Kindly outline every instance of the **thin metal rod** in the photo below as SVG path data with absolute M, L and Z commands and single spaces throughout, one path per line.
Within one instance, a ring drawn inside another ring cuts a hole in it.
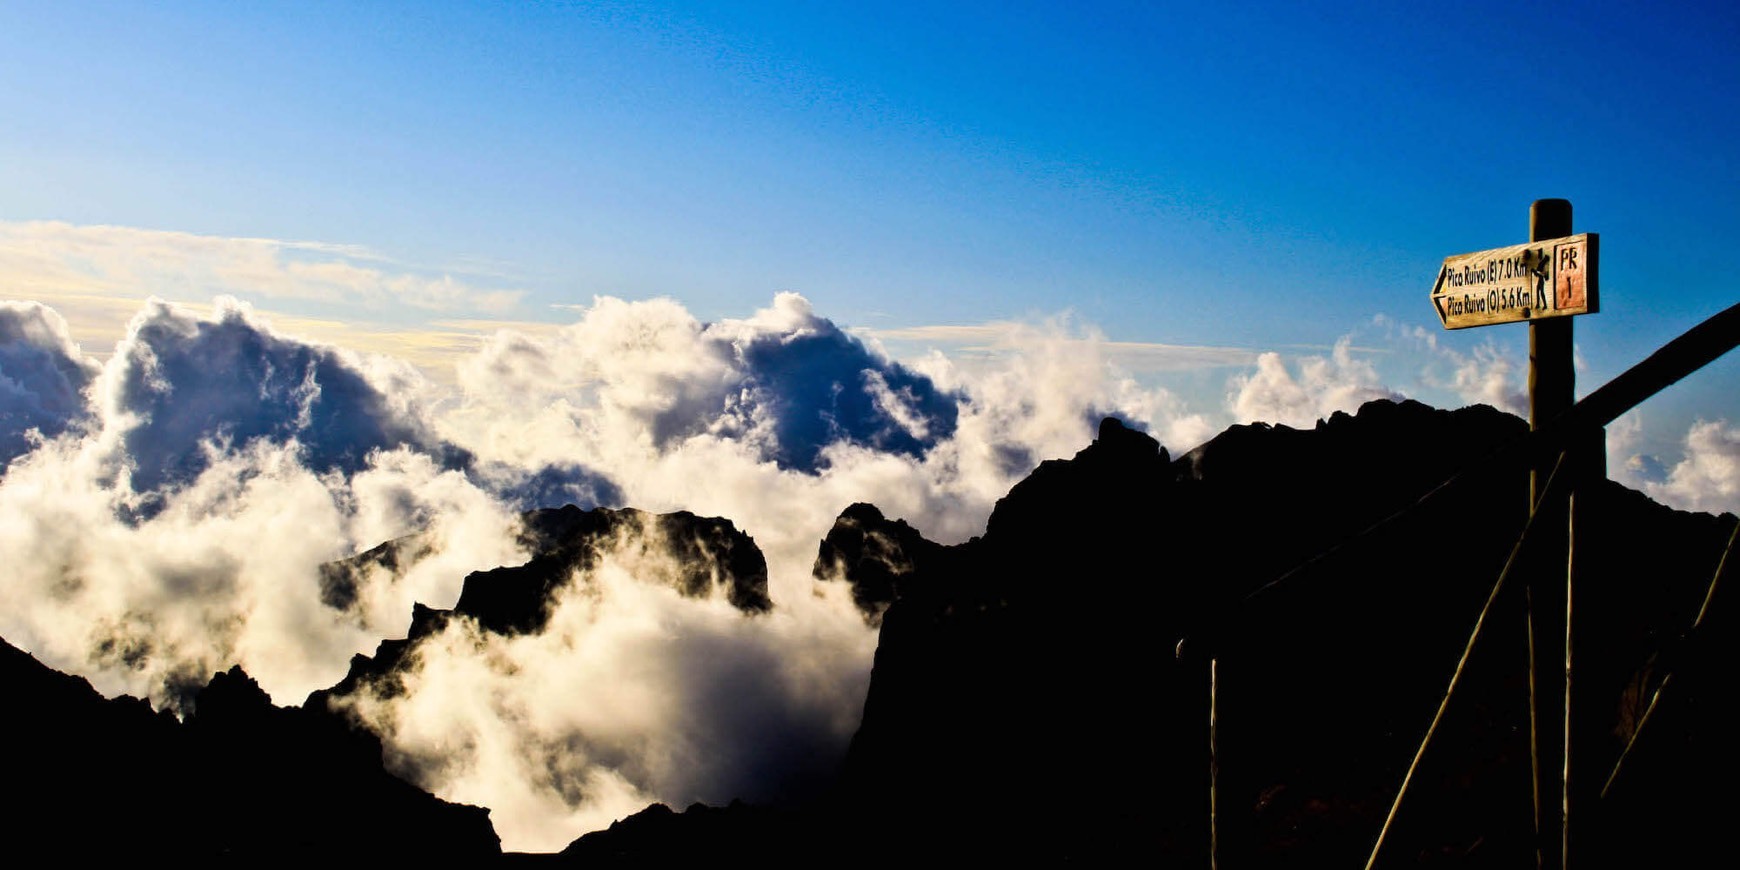
M 1366 863 L 1366 870 L 1371 870 L 1375 867 L 1382 848 L 1424 755 L 1445 715 L 1450 702 L 1464 675 L 1468 661 L 1481 635 L 1488 616 L 1519 560 L 1534 524 L 1537 512 L 1532 514 L 1513 547 L 1477 619 L 1436 712 L 1410 764 Z M 1555 492 L 1566 457 L 1562 453 L 1541 491 L 1541 498 L 1543 502 Z
M 1637 726 L 1633 731 L 1624 749 L 1614 765 L 1600 793 L 1602 800 L 1607 798 L 1644 730 L 1651 720 L 1666 690 L 1672 681 L 1674 673 L 1670 671 L 1659 684 Z M 1691 628 L 1687 633 L 1688 641 L 1695 637 L 1702 627 L 1717 589 L 1728 571 L 1737 540 L 1740 540 L 1740 522 L 1737 522 L 1709 585 L 1703 602 Z

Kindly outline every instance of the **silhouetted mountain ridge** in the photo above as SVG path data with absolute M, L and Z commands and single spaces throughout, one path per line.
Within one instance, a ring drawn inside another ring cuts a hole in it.
M 1312 429 L 1239 425 L 1173 462 L 1151 439 L 1108 418 L 1095 442 L 1070 460 L 1045 462 L 998 503 L 983 537 L 946 549 L 902 540 L 911 564 L 886 610 L 865 715 L 843 772 L 842 799 L 893 842 L 971 844 L 972 852 L 1110 861 L 1135 853 L 1201 863 L 1207 846 L 1207 661 L 1172 655 L 1181 637 L 1212 647 L 1223 679 L 1221 713 L 1222 866 L 1322 865 L 1363 861 L 1477 614 L 1527 516 L 1527 475 L 1473 473 L 1421 504 L 1426 492 L 1525 434 L 1523 422 L 1482 405 L 1451 412 L 1386 400 L 1322 421 Z M 1734 520 L 1671 510 L 1603 480 L 1580 491 L 1579 661 L 1580 777 L 1605 776 L 1661 671 L 1654 658 L 1695 613 Z M 1526 650 L 1519 590 L 1502 601 L 1496 630 L 1478 651 L 1439 748 L 1430 756 L 1390 849 L 1469 865 L 1512 866 L 1532 851 L 1527 763 Z M 1629 810 L 1665 826 L 1675 813 L 1699 817 L 1688 794 L 1657 782 Z M 1629 825 L 1599 825 L 1607 851 L 1641 848 Z M 901 538 L 892 520 L 878 527 L 861 511 L 849 519 L 853 536 Z M 1731 749 L 1697 761 L 1733 772 Z M 1285 584 L 1253 594 L 1297 566 Z M 1693 730 L 1713 733 L 1707 712 Z M 1374 535 L 1359 533 L 1400 512 Z
M 239 667 L 217 675 L 195 695 L 183 722 L 132 697 L 104 699 L 85 680 L 57 673 L 11 645 L 0 643 L 0 681 L 14 701 L 3 726 L 9 757 L 6 854 L 21 862 L 112 856 L 133 859 L 170 839 L 178 862 L 330 860 L 338 849 L 346 860 L 481 862 L 499 855 L 499 844 L 485 809 L 444 802 L 383 771 L 379 742 L 319 713 L 275 706 Z
M 1476 616 L 1527 516 L 1526 472 L 1486 473 L 1493 452 L 1527 434 L 1523 421 L 1483 406 L 1441 412 L 1413 402 L 1375 402 L 1307 428 L 1239 425 L 1174 461 L 1150 437 L 1107 419 L 1094 443 L 1070 459 L 1045 462 L 998 503 L 983 536 L 956 546 L 937 546 L 867 504 L 848 507 L 817 549 L 817 577 L 851 583 L 860 609 L 883 626 L 865 713 L 832 801 L 749 844 L 720 834 L 727 811 L 665 813 L 577 841 L 568 854 L 624 863 L 636 855 L 672 855 L 673 841 L 801 862 L 802 844 L 855 843 L 852 861 L 867 867 L 919 853 L 964 858 L 1203 864 L 1208 846 L 1207 652 L 1215 653 L 1220 680 L 1221 866 L 1322 866 L 1363 862 Z M 1580 491 L 1584 567 L 1579 578 L 1579 777 L 1605 776 L 1697 609 L 1734 520 L 1671 510 L 1604 480 Z M 1528 768 L 1526 643 L 1520 582 L 1499 603 L 1494 622 L 1387 846 L 1393 863 L 1507 867 L 1527 862 L 1533 850 Z M 1630 788 L 1599 808 L 1591 848 L 1605 856 L 1694 856 L 1720 838 L 1719 803 L 1679 782 L 1693 768 L 1722 783 L 1736 772 L 1733 750 L 1713 739 L 1735 723 L 1709 700 L 1735 660 L 1731 641 L 1705 642 L 1696 687 L 1681 683 L 1680 720 L 1654 734 L 1653 762 L 1631 775 Z M 764 815 L 737 828 L 735 837 L 771 826 Z M 1459 483 L 1420 503 L 1426 493 L 1464 470 Z M 1173 649 L 1186 636 L 1197 648 L 1181 661 Z
M 1422 503 L 1421 495 L 1526 433 L 1523 421 L 1483 406 L 1445 412 L 1411 402 L 1375 402 L 1307 429 L 1238 425 L 1176 459 L 1149 436 L 1108 417 L 1094 442 L 1071 458 L 1045 461 L 996 504 L 982 537 L 945 547 L 869 504 L 849 505 L 817 547 L 816 579 L 849 583 L 859 611 L 882 631 L 862 721 L 829 799 L 808 807 L 651 808 L 574 842 L 556 861 L 591 867 L 739 858 L 777 867 L 816 861 L 877 867 L 915 853 L 952 858 L 1204 864 L 1207 844 L 1207 655 L 1216 657 L 1219 682 L 1222 866 L 1314 866 L 1362 861 L 1485 597 L 1527 517 L 1526 474 L 1473 474 Z M 214 850 L 246 854 L 276 837 L 296 851 L 352 841 L 463 856 L 495 853 L 484 810 L 447 805 L 381 773 L 380 743 L 327 703 L 364 688 L 391 695 L 415 645 L 459 617 L 503 635 L 540 632 L 557 591 L 579 581 L 609 547 L 651 547 L 679 558 L 668 583 L 686 595 L 722 595 L 747 615 L 768 611 L 766 564 L 754 542 L 724 519 L 568 508 L 525 515 L 527 563 L 470 574 L 453 610 L 415 606 L 409 634 L 355 659 L 345 679 L 298 709 L 274 708 L 239 668 L 213 677 L 181 724 L 133 699 L 110 700 L 8 648 L 0 662 L 29 715 L 9 717 L 13 745 L 47 748 L 33 759 L 61 758 L 76 746 L 98 746 L 71 778 L 57 762 L 33 760 L 14 790 L 49 797 L 26 811 L 21 827 L 75 836 L 85 823 L 51 808 L 77 805 L 128 836 L 150 837 L 158 817 L 125 818 L 140 783 L 154 783 L 153 803 L 215 822 Z M 1696 612 L 1734 520 L 1671 510 L 1604 480 L 1579 490 L 1583 569 L 1578 588 L 1581 773 L 1608 768 L 1669 667 L 1682 693 L 1602 817 L 1600 846 L 1607 856 L 1684 858 L 1715 846 L 1725 802 L 1693 799 L 1684 771 L 1719 786 L 1736 772 L 1724 683 L 1734 661 L 1733 632 L 1706 633 L 1694 648 L 1678 639 Z M 1391 840 L 1395 863 L 1514 867 L 1530 852 L 1525 636 L 1520 585 L 1501 601 L 1493 625 Z M 357 571 L 403 572 L 428 549 L 411 535 L 323 570 L 323 601 L 340 610 L 353 606 Z M 257 789 L 272 822 L 213 796 Z

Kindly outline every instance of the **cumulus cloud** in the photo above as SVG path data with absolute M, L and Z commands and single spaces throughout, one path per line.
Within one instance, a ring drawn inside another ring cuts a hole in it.
M 423 645 L 405 694 L 356 700 L 401 770 L 444 797 L 487 805 L 509 849 L 551 848 L 649 803 L 782 797 L 836 763 L 858 721 L 875 643 L 843 585 L 810 576 L 818 542 L 844 507 L 866 500 L 943 542 L 979 535 L 993 504 L 1040 460 L 1071 455 L 1090 441 L 1099 416 L 1113 413 L 1183 451 L 1212 434 L 1214 423 L 1164 390 L 1140 384 L 1100 334 L 1067 319 L 1004 326 L 967 365 L 938 353 L 898 364 L 875 342 L 845 332 L 792 293 L 748 317 L 702 324 L 676 301 L 597 299 L 560 329 L 497 331 L 458 366 L 451 395 L 408 367 L 286 336 L 239 302 L 220 301 L 208 317 L 151 302 L 98 373 L 51 328 L 27 342 L 34 372 L 71 358 L 62 417 L 87 421 L 30 439 L 0 481 L 0 557 L 17 569 L 0 576 L 0 634 L 110 693 L 130 692 L 170 705 L 212 673 L 240 663 L 282 704 L 338 681 L 351 655 L 406 632 L 414 603 L 451 608 L 469 571 L 524 563 L 516 511 L 567 500 L 728 517 L 753 537 L 767 558 L 770 612 L 751 617 L 716 599 L 681 597 L 658 582 L 657 548 L 614 549 L 558 593 L 547 632 L 492 636 L 458 619 Z M 337 591 L 320 566 L 411 535 L 398 560 L 360 565 Z M 51 313 L 32 309 L 32 323 L 53 325 Z
M 1699 420 L 1693 424 L 1685 436 L 1683 457 L 1669 466 L 1653 455 L 1635 454 L 1626 459 L 1627 470 L 1637 477 L 1644 491 L 1664 503 L 1687 510 L 1718 512 L 1740 512 L 1740 428 L 1724 420 L 1707 421 Z
M 825 448 L 841 443 L 917 457 L 953 430 L 957 401 L 905 367 L 878 354 L 813 311 L 800 295 L 780 294 L 771 307 L 746 320 L 702 325 L 671 299 L 632 302 L 600 297 L 578 322 L 548 340 L 504 330 L 488 341 L 480 354 L 460 365 L 459 378 L 469 397 L 488 403 L 538 408 L 558 400 L 601 427 L 630 431 L 657 450 L 703 435 L 754 445 L 760 455 L 784 468 L 815 472 L 826 459 Z
M 27 451 L 40 438 L 54 436 L 89 419 L 84 392 L 100 367 L 84 356 L 79 347 L 71 340 L 67 325 L 58 313 L 37 303 L 0 301 L 0 471 L 15 457 Z
M 1684 510 L 1740 513 L 1740 428 L 1726 420 L 1697 420 L 1679 440 L 1677 458 L 1671 445 L 1647 441 L 1642 411 L 1633 409 L 1606 427 L 1606 452 L 1610 477 L 1641 491 L 1664 504 Z
M 352 478 L 318 474 L 304 466 L 295 444 L 260 441 L 214 454 L 198 476 L 165 497 L 155 514 L 132 523 L 116 519 L 129 494 L 116 489 L 91 445 L 63 437 L 16 461 L 0 488 L 0 553 L 12 567 L 0 580 L 9 607 L 0 616 L 0 633 L 56 666 L 85 675 L 106 692 L 136 694 L 173 707 L 187 688 L 238 662 L 255 674 L 282 704 L 341 677 L 350 654 L 371 648 L 380 635 L 404 631 L 413 601 L 452 599 L 464 572 L 514 560 L 513 515 L 455 471 L 444 470 L 427 457 L 403 450 L 377 454 Z M 432 530 L 440 550 L 412 575 L 362 590 L 363 606 L 342 614 L 320 600 L 318 566 L 360 548 L 419 529 Z
M 956 385 L 970 396 L 967 410 L 973 429 L 969 440 L 1026 452 L 1017 465 L 1024 468 L 1042 459 L 1069 454 L 1091 439 L 1100 418 L 1112 414 L 1151 432 L 1173 451 L 1184 452 L 1212 435 L 1214 426 L 1204 414 L 1187 409 L 1184 402 L 1165 389 L 1141 384 L 1121 363 L 1117 343 L 1108 342 L 1101 332 L 1066 315 L 1031 324 L 1013 323 L 997 324 L 995 333 L 978 332 L 981 341 L 972 359 L 964 364 L 936 352 L 918 367 L 947 384 Z
M 55 666 L 86 675 L 107 691 L 126 691 L 174 706 L 185 688 L 240 662 L 279 698 L 292 700 L 341 676 L 349 656 L 406 625 L 414 600 L 451 600 L 465 572 L 517 558 L 513 514 L 483 475 L 465 469 L 465 455 L 430 434 L 419 376 L 412 369 L 280 336 L 236 302 L 219 300 L 214 317 L 204 319 L 155 301 L 147 305 L 101 371 L 75 355 L 57 318 L 45 309 L 9 305 L 5 360 L 32 360 L 36 395 L 56 395 L 61 418 L 81 421 L 52 435 L 28 435 L 33 449 L 14 458 L 0 482 L 0 556 L 12 567 L 1 581 L 9 606 L 0 617 L 0 634 L 31 649 Z M 413 530 L 430 535 L 431 551 L 415 570 L 359 589 L 357 605 L 342 614 L 320 599 L 319 565 Z M 0 438 L 25 439 L 21 424 L 43 433 L 42 419 L 8 416 Z
M 1255 372 L 1235 377 L 1231 383 L 1227 406 L 1240 422 L 1258 421 L 1306 428 L 1338 411 L 1354 412 L 1365 402 L 1380 399 L 1401 399 L 1401 394 L 1383 385 L 1375 369 L 1369 362 L 1355 357 L 1350 337 L 1344 337 L 1336 342 L 1329 357 L 1313 356 L 1299 360 L 1291 371 L 1278 353 L 1268 352 L 1259 355 Z
M 1487 404 L 1519 416 L 1528 417 L 1528 398 L 1519 381 L 1519 374 L 1512 358 L 1490 345 L 1480 345 L 1470 354 L 1458 360 L 1451 385 L 1458 395 L 1467 401 Z
M 444 450 L 412 408 L 392 397 L 401 390 L 381 390 L 363 374 L 362 364 L 343 351 L 282 338 L 253 320 L 245 306 L 232 299 L 219 299 L 213 319 L 198 318 L 155 299 L 138 315 L 98 382 L 97 395 L 106 438 L 118 440 L 135 489 L 142 492 L 182 483 L 198 475 L 225 444 L 243 448 L 258 438 L 280 445 L 295 442 L 310 468 L 357 473 L 371 452 L 405 447 L 437 455 Z
M 1419 353 L 1423 361 L 1421 380 L 1430 387 L 1448 390 L 1465 402 L 1485 404 L 1526 418 L 1528 414 L 1528 398 L 1523 378 L 1526 371 L 1526 360 L 1519 360 L 1515 353 L 1504 350 L 1488 339 L 1465 352 L 1452 347 L 1440 340 L 1440 331 L 1413 326 L 1399 329 L 1399 340 Z M 1394 326 L 1387 318 L 1380 318 L 1380 325 Z
M 732 607 L 723 596 L 686 598 L 659 577 L 677 572 L 665 547 L 637 545 L 639 530 L 604 546 L 604 552 L 557 594 L 546 629 L 536 634 L 506 635 L 487 632 L 470 619 L 456 617 L 416 647 L 412 671 L 392 692 L 365 691 L 344 702 L 384 734 L 395 769 L 448 798 L 492 807 L 498 832 L 510 849 L 556 850 L 582 831 L 598 829 L 655 801 L 673 803 L 779 800 L 818 783 L 833 770 L 856 724 L 875 634 L 850 621 L 837 587 L 822 607 L 799 602 L 753 618 Z
M 755 405 L 745 409 L 752 420 L 763 419 L 771 423 L 774 460 L 783 466 L 815 468 L 824 447 L 840 442 L 913 457 L 953 433 L 958 400 L 937 390 L 932 381 L 869 351 L 864 344 L 813 313 L 803 297 L 788 293 L 777 296 L 774 305 L 749 322 L 721 324 L 708 330 L 731 342 L 747 376 L 740 395 Z

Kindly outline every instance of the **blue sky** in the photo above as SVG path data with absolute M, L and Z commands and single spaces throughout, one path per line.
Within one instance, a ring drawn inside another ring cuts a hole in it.
M 1068 310 L 1115 341 L 1322 353 L 1343 335 L 1398 385 L 1417 369 L 1395 330 L 1436 325 L 1425 296 L 1443 256 L 1525 241 L 1528 202 L 1551 195 L 1574 201 L 1577 230 L 1602 233 L 1603 314 L 1578 319 L 1584 390 L 1603 381 L 1682 330 L 1740 298 L 1740 282 L 1722 260 L 1740 231 L 1739 12 L 1730 4 L 1138 4 L 1098 3 L 119 4 L 11 2 L 0 11 L 0 221 L 134 228 L 192 238 L 316 242 L 303 251 L 419 278 L 497 294 L 494 304 L 440 308 L 446 318 L 559 321 L 596 295 L 677 298 L 703 320 L 746 315 L 783 289 L 801 292 L 821 314 L 851 328 L 893 330 L 1040 318 Z M 283 314 L 403 330 L 427 325 L 435 308 L 314 293 L 263 294 L 178 269 L 142 275 L 134 292 L 203 301 L 227 291 Z M 1740 420 L 1730 359 L 1649 406 L 1651 447 L 1673 442 L 1696 416 Z M 1526 328 L 1503 325 L 1438 336 L 1451 349 L 1493 345 L 1521 362 Z M 1206 402 L 1224 390 L 1225 370 L 1171 376 Z

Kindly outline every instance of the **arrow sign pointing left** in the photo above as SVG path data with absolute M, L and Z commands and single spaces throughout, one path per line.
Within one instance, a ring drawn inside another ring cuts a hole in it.
M 1591 233 L 1448 257 L 1443 263 L 1430 297 L 1444 327 L 1451 329 L 1592 313 L 1598 310 L 1598 234 Z

